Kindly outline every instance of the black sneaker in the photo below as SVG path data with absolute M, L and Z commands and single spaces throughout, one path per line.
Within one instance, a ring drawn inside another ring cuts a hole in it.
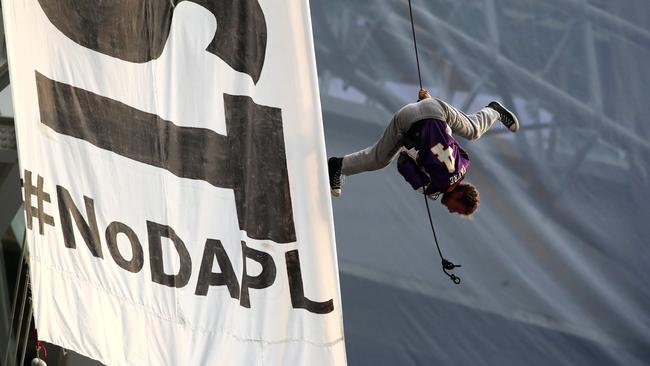
M 344 178 L 342 174 L 342 158 L 334 157 L 328 158 L 328 164 L 329 182 L 331 190 L 331 194 L 336 197 L 340 196 L 341 192 L 341 188 Z
M 499 118 L 502 123 L 512 132 L 517 132 L 519 129 L 519 122 L 515 114 L 496 101 L 492 101 L 486 106 L 498 112 L 500 116 Z

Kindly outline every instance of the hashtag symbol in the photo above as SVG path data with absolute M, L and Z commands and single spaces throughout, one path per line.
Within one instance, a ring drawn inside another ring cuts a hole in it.
M 43 190 L 44 179 L 39 174 L 37 177 L 37 182 L 36 186 L 33 186 L 32 181 L 32 172 L 28 170 L 25 170 L 23 186 L 24 190 L 24 199 L 26 218 L 26 224 L 28 229 L 32 230 L 33 219 L 35 216 L 38 220 L 39 228 L 39 232 L 42 236 L 44 233 L 44 224 L 54 226 L 54 222 L 53 217 L 45 213 L 43 203 L 45 202 L 50 203 L 50 195 Z M 36 196 L 36 207 L 32 206 L 32 196 Z

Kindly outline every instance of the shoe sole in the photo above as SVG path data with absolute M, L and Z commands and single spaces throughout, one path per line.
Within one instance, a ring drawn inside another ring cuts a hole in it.
M 518 119 L 514 113 L 505 107 L 500 103 L 496 101 L 494 103 L 498 105 L 501 109 L 508 113 L 514 122 L 510 127 L 507 127 L 510 131 L 514 133 L 518 131 L 520 127 Z

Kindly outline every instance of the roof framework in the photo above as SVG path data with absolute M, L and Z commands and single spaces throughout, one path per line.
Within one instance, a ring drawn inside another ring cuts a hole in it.
M 643 100 L 650 78 L 645 60 L 650 59 L 650 25 L 638 20 L 648 5 L 637 1 L 614 4 L 593 0 L 495 1 L 412 0 L 424 84 L 439 97 L 468 112 L 483 107 L 486 98 L 502 100 L 522 117 L 522 131 L 512 139 L 503 128 L 488 132 L 498 141 L 514 148 L 501 153 L 508 163 L 525 165 L 525 173 L 518 177 L 539 197 L 535 204 L 545 218 L 592 245 L 592 249 L 625 271 L 624 266 L 632 260 L 612 249 L 607 237 L 593 229 L 593 223 L 565 208 L 569 185 L 597 183 L 598 189 L 588 192 L 595 195 L 622 187 L 632 192 L 645 191 L 649 180 L 650 143 L 648 126 L 642 117 L 650 113 L 650 104 Z M 342 0 L 312 3 L 312 16 L 325 120 L 363 121 L 383 128 L 396 110 L 416 96 L 418 85 L 407 0 L 350 3 Z M 588 329 L 566 329 L 551 320 L 538 323 L 546 327 L 578 335 L 603 342 L 602 334 Z M 499 176 L 492 176 L 490 181 L 499 182 Z M 466 304 L 481 309 L 480 303 Z M 507 310 L 499 315 L 512 317 Z M 641 338 L 630 342 L 646 343 Z
M 455 99 L 454 95 L 463 95 L 459 108 L 471 108 L 478 93 L 493 95 L 507 102 L 522 98 L 524 103 L 513 103 L 519 113 L 529 116 L 520 148 L 522 154 L 529 155 L 543 150 L 551 169 L 555 170 L 560 137 L 556 129 L 570 129 L 583 144 L 571 152 L 570 163 L 564 165 L 565 172 L 576 170 L 598 145 L 616 144 L 622 138 L 630 143 L 622 148 L 626 154 L 638 156 L 635 165 L 627 168 L 645 171 L 646 167 L 638 164 L 650 156 L 650 142 L 643 138 L 643 122 L 632 117 L 646 113 L 626 97 L 613 96 L 608 84 L 606 67 L 612 67 L 632 73 L 640 72 L 638 59 L 650 55 L 650 31 L 585 1 L 520 2 L 508 5 L 494 0 L 478 2 L 461 2 L 438 0 L 425 3 L 414 1 L 413 6 L 425 84 L 439 85 L 442 99 Z M 389 1 L 384 8 L 371 6 L 366 2 L 352 4 L 336 0 L 325 4 L 319 1 L 312 5 L 319 68 L 326 90 L 329 76 L 334 75 L 367 97 L 366 108 L 376 108 L 388 114 L 400 107 L 404 99 L 385 85 L 391 82 L 415 84 L 416 74 L 406 1 Z M 538 34 L 545 34 L 546 43 L 529 45 L 511 44 L 509 38 L 514 28 L 530 35 L 531 43 L 539 40 Z M 464 22 L 482 22 L 485 33 L 471 34 Z M 623 46 L 637 56 L 612 60 Z M 379 45 L 383 42 L 398 45 L 399 49 L 387 50 Z M 550 113 L 553 117 L 550 123 L 540 121 L 540 115 Z M 373 113 L 360 112 L 353 117 L 364 120 Z M 341 113 L 339 109 L 330 110 L 325 102 L 325 112 Z M 394 51 L 380 55 L 379 51 Z M 624 110 L 630 117 L 620 115 Z

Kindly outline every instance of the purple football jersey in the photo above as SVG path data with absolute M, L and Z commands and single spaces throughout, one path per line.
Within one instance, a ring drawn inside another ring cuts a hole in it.
M 417 124 L 422 125 L 414 143 L 414 147 L 417 151 L 417 157 L 416 161 L 406 156 L 400 156 L 398 163 L 398 170 L 411 185 L 415 189 L 419 189 L 428 183 L 425 193 L 428 195 L 438 193 L 446 192 L 450 187 L 463 179 L 470 164 L 470 160 L 468 154 L 452 136 L 452 131 L 445 122 L 437 119 L 426 119 Z

